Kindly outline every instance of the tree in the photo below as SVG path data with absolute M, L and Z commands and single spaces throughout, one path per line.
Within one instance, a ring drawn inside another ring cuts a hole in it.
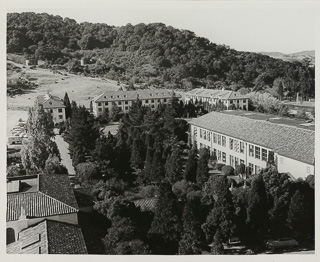
M 255 236 L 259 238 L 266 228 L 268 224 L 268 210 L 267 201 L 266 190 L 262 175 L 257 175 L 254 179 L 251 186 L 248 200 L 247 217 L 247 223 L 253 235 L 257 235 Z
M 118 107 L 113 101 L 111 109 L 110 114 L 109 113 L 110 118 L 113 122 L 118 120 L 119 115 L 120 111 L 119 107 Z
M 184 209 L 183 216 L 183 229 L 181 235 L 181 239 L 179 243 L 179 254 L 185 254 L 183 255 L 192 254 L 201 254 L 204 243 L 204 235 L 201 229 L 201 225 L 203 218 L 203 211 L 201 205 L 201 194 L 200 190 L 195 192 L 190 192 L 188 195 L 186 204 Z
M 58 174 L 68 174 L 68 172 L 67 168 L 63 165 L 61 164 L 60 159 L 56 156 L 54 156 L 50 155 L 47 160 L 45 164 L 45 173 L 49 175 Z
M 209 170 L 208 163 L 210 158 L 210 154 L 208 149 L 206 148 L 204 148 L 200 150 L 200 157 L 198 162 L 196 178 L 197 183 L 202 186 L 208 179 L 209 175 Z
M 175 147 L 172 153 L 167 157 L 166 166 L 165 164 L 166 176 L 172 185 L 173 184 L 181 179 L 182 179 L 182 165 L 181 150 L 178 146 L 176 147 Z
M 185 169 L 185 180 L 193 182 L 196 182 L 197 166 L 197 150 L 194 146 L 189 152 L 188 158 Z
M 205 223 L 202 227 L 206 235 L 208 241 L 212 241 L 215 234 L 219 230 L 220 237 L 222 241 L 226 241 L 230 236 L 231 238 L 234 228 L 234 215 L 235 211 L 230 190 L 229 191 L 228 180 L 226 176 L 222 176 L 217 179 L 216 190 L 216 195 L 213 209 L 211 211 L 208 215 Z
M 91 99 L 90 104 L 89 108 L 91 114 L 92 112 L 93 114 L 93 103 Z
M 96 164 L 92 162 L 86 162 L 82 163 L 79 163 L 76 167 L 76 177 L 79 182 L 85 182 L 85 181 L 94 179 L 96 180 L 101 179 L 101 174 L 97 164 Z
M 66 119 L 69 119 L 71 116 L 71 104 L 67 93 L 66 91 L 64 98 L 63 102 L 64 100 L 65 109 Z
M 227 176 L 233 176 L 234 174 L 234 168 L 232 166 L 226 165 L 227 166 L 223 166 L 222 169 L 222 173 Z
M 138 139 L 134 139 L 131 149 L 131 159 L 130 157 L 131 166 L 136 169 L 140 169 L 143 167 L 143 163 L 145 158 L 144 152 L 145 154 L 143 143 L 141 139 L 137 138 Z
M 218 229 L 216 233 L 215 233 L 211 249 L 211 253 L 215 255 L 219 255 L 224 254 L 224 249 L 221 237 L 220 231 Z
M 288 212 L 288 224 L 292 231 L 299 236 L 304 236 L 314 237 L 314 191 L 310 189 L 311 194 L 305 194 L 298 190 L 297 190 L 291 199 Z
M 158 201 L 156 207 L 154 218 L 152 222 L 151 227 L 148 234 L 150 246 L 153 254 L 176 254 L 178 251 L 178 245 L 180 238 L 181 229 L 181 225 L 179 209 L 177 200 L 171 189 L 171 185 L 167 182 L 163 182 L 160 186 L 159 196 Z

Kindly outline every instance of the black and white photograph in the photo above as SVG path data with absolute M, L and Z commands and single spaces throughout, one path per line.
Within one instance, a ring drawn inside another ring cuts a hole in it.
M 292 261 L 302 260 L 316 261 L 316 207 L 320 203 L 315 199 L 316 151 L 316 74 L 316 56 L 320 1 L 161 1 L 20 1 L 6 1 L 1 22 L 3 47 L 2 91 L 4 128 L 3 135 L 6 152 L 3 156 L 3 170 L 6 174 L 6 186 L 3 190 L 2 210 L 6 219 L 6 243 L 2 243 L 3 253 L 8 260 L 28 254 L 37 255 L 44 254 L 76 255 L 80 258 L 92 255 L 100 259 L 109 259 L 110 255 L 167 255 L 168 260 L 183 255 L 198 255 L 196 259 L 244 258 L 252 254 L 269 261 L 289 256 Z

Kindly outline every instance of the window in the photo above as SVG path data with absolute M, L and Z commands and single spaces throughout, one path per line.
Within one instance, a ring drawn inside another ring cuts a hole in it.
M 151 108 L 155 108 L 155 105 L 151 105 Z
M 105 106 L 109 105 L 108 104 L 108 102 L 105 102 Z
M 197 136 L 197 127 L 194 127 L 194 136 Z
M 121 101 L 120 102 L 119 100 L 118 105 L 121 105 Z
M 310 174 L 310 168 L 311 167 L 307 166 L 307 174 Z
M 154 103 L 154 99 L 153 100 L 152 98 L 151 103 Z
M 262 168 L 256 165 L 255 168 L 255 174 L 259 174 L 259 173 L 261 169 Z
M 254 156 L 253 147 L 254 149 L 253 145 L 250 144 L 249 147 L 249 156 L 253 157 Z
M 167 102 L 167 99 L 164 99 L 164 102 Z
M 226 144 L 226 137 L 224 136 L 222 136 L 222 146 L 224 146 L 225 148 Z
M 260 147 L 255 146 L 255 158 L 260 159 Z
M 59 115 L 59 119 L 63 119 L 63 116 L 61 115 Z
M 243 103 L 246 103 L 246 101 L 247 100 L 243 99 Z
M 50 105 L 52 105 L 52 102 L 49 102 Z
M 128 103 L 128 101 L 125 101 L 126 106 Z
M 239 158 L 235 157 L 235 166 L 239 165 Z
M 226 162 L 226 153 L 222 152 L 222 161 L 225 162 Z
M 203 139 L 207 140 L 206 139 L 206 131 L 204 129 L 203 135 Z
M 201 142 L 200 144 L 200 149 L 204 148 L 203 147 L 203 144 Z
M 145 99 L 145 103 L 148 103 L 150 101 L 146 100 Z
M 231 156 L 230 154 L 230 165 L 233 166 L 234 166 L 234 156 Z
M 125 106 L 125 110 L 128 110 L 128 106 Z
M 215 149 L 213 149 L 213 156 L 214 154 L 217 158 L 217 150 Z
M 62 113 L 62 109 L 58 109 L 58 112 L 61 113 Z
M 231 137 L 229 140 L 229 145 L 231 150 L 233 150 L 233 140 Z
M 221 135 L 218 135 L 218 144 L 221 145 Z
M 249 163 L 249 171 L 252 175 L 254 165 L 251 163 Z
M 240 144 L 240 153 L 244 153 L 244 142 L 241 141 Z
M 267 161 L 267 150 L 262 148 L 262 159 L 263 161 Z
M 238 140 L 234 140 L 234 150 L 237 152 L 239 152 L 239 141 Z
M 222 151 L 218 150 L 218 160 L 221 160 L 221 152 Z
M 230 104 L 233 104 L 233 100 L 230 100 Z
M 101 112 L 102 110 L 102 108 L 99 108 L 98 111 Z
M 204 130 L 200 129 L 200 138 L 202 138 L 202 131 Z
M 217 143 L 217 134 L 213 133 L 213 142 L 216 143 Z
M 100 103 L 99 101 L 98 106 L 101 106 L 101 102 Z
M 237 103 L 239 103 L 239 100 L 237 100 Z
M 53 109 L 50 109 L 50 112 L 53 113 Z

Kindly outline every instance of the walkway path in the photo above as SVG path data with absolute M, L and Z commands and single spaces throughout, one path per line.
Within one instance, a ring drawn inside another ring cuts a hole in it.
M 72 165 L 72 161 L 69 154 L 69 144 L 63 140 L 62 136 L 58 134 L 55 131 L 55 141 L 57 145 L 60 152 L 61 158 L 61 164 L 62 164 L 67 168 L 69 175 L 75 175 L 75 171 L 73 166 Z

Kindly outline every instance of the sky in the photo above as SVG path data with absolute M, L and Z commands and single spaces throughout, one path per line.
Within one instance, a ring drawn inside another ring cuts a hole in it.
M 11 0 L 6 12 L 21 12 L 25 11 L 47 13 L 72 18 L 79 22 L 105 23 L 110 25 L 121 26 L 131 23 L 131 24 L 161 22 L 179 29 L 185 29 L 195 32 L 197 36 L 206 37 L 212 42 L 227 45 L 236 50 L 258 52 L 262 51 L 273 52 L 292 53 L 307 50 L 314 50 L 316 38 L 316 15 L 318 11 L 314 2 L 300 1 L 283 1 L 279 2 L 271 1 L 266 2 L 262 1 L 227 1 L 223 2 L 213 1 L 175 1 L 171 2 L 163 1 L 116 1 L 118 2 L 96 0 L 86 1 L 78 0 L 73 6 L 70 1 L 64 1 L 58 0 L 44 4 L 39 1 L 32 0 L 25 3 L 15 0 Z

